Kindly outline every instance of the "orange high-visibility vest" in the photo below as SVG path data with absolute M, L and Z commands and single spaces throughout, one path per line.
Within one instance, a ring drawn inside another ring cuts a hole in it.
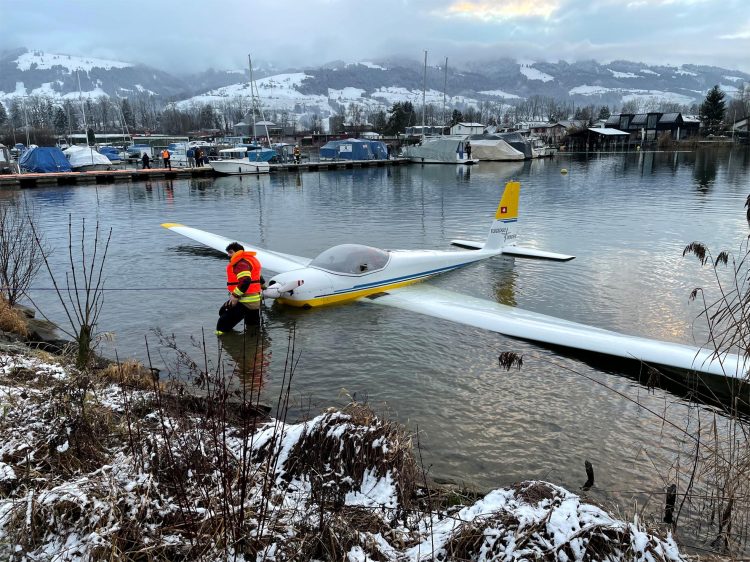
M 227 278 L 227 289 L 242 302 L 256 302 L 260 300 L 261 286 L 261 265 L 255 256 L 256 252 L 244 251 L 235 252 L 226 268 Z M 250 277 L 250 284 L 244 294 L 239 287 L 240 280 L 246 277 Z M 249 271 L 244 269 L 237 273 L 235 271 L 235 266 L 242 261 L 246 262 L 249 267 Z
M 170 158 L 170 154 L 169 154 L 168 150 L 165 149 L 162 153 L 162 158 L 164 159 L 168 159 Z

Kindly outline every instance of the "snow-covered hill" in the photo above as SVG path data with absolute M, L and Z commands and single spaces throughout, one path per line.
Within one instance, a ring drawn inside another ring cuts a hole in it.
M 717 83 L 730 97 L 750 81 L 750 75 L 734 70 L 705 66 L 651 66 L 636 62 L 617 61 L 601 64 L 594 61 L 566 62 L 537 62 L 504 58 L 495 60 L 448 66 L 446 104 L 449 109 L 488 104 L 495 108 L 537 95 L 583 104 L 608 105 L 615 108 L 628 101 L 639 101 L 646 105 L 667 101 L 685 105 L 702 101 L 707 90 Z M 250 90 L 246 70 L 208 71 L 190 76 L 178 77 L 136 62 L 80 57 L 21 49 L 0 54 L 0 102 L 19 96 L 38 95 L 58 100 L 78 98 L 79 84 L 84 97 L 119 97 L 158 96 L 159 103 L 176 102 L 179 108 L 206 103 L 218 106 L 240 98 L 249 99 Z M 326 117 L 354 103 L 366 111 L 391 106 L 394 102 L 407 101 L 422 105 L 423 67 L 417 60 L 390 60 L 385 61 L 331 62 L 318 67 L 283 70 L 266 65 L 256 76 L 262 103 L 269 111 L 284 111 L 297 114 L 314 113 Z M 445 78 L 443 67 L 429 66 L 427 73 L 427 102 L 442 109 Z

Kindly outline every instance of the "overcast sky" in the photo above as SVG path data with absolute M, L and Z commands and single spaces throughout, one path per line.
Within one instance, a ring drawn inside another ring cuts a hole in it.
M 595 59 L 601 62 L 622 59 L 661 64 L 710 64 L 750 72 L 750 0 L 229 0 L 121 2 L 78 0 L 0 0 L 0 49 L 23 47 L 73 55 L 84 55 L 145 63 L 174 73 L 245 67 L 247 54 L 285 66 L 318 65 L 332 60 L 361 61 L 396 55 L 421 60 L 424 48 L 435 65 L 447 56 L 454 62 L 504 57 L 526 60 Z

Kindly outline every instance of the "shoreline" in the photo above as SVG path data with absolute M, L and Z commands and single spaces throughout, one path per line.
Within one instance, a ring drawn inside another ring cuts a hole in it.
M 543 481 L 525 481 L 472 498 L 456 487 L 434 484 L 416 460 L 411 437 L 402 425 L 377 418 L 368 407 L 355 403 L 299 423 L 286 423 L 284 409 L 274 419 L 230 404 L 225 373 L 204 373 L 207 393 L 196 398 L 186 385 L 174 386 L 174 381 L 162 381 L 132 361 L 78 372 L 61 356 L 26 347 L 20 338 L 3 333 L 0 349 L 0 383 L 5 403 L 0 425 L 4 437 L 0 465 L 0 551 L 12 558 L 44 559 L 44 553 L 61 552 L 60 560 L 119 557 L 127 561 L 147 551 L 156 556 L 208 560 L 237 559 L 436 560 L 502 560 L 508 555 L 542 559 L 564 553 L 569 559 L 652 560 L 687 561 L 669 532 L 663 539 L 637 521 L 621 521 L 566 489 Z M 243 406 L 254 406 L 253 397 L 241 396 Z

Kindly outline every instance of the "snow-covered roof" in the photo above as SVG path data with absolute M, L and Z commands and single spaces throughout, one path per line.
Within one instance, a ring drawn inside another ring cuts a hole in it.
M 627 136 L 630 134 L 627 132 L 612 128 L 600 127 L 589 127 L 588 130 L 604 136 Z
M 470 127 L 484 127 L 484 125 L 480 123 L 470 122 L 460 122 L 456 124 L 458 125 Z

